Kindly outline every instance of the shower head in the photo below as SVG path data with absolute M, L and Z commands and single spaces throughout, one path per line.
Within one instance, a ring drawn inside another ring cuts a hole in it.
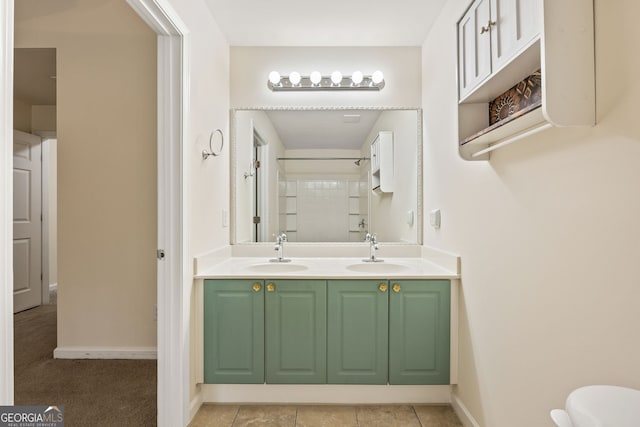
M 360 157 L 362 158 L 358 158 L 355 162 L 354 161 L 355 165 L 360 166 L 362 161 L 369 160 L 371 159 L 367 157 Z

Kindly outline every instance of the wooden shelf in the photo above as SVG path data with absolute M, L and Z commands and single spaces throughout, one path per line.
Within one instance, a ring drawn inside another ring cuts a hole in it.
M 508 125 L 511 122 L 537 109 L 541 108 L 542 104 L 540 102 L 517 112 L 507 118 L 500 121 L 468 137 L 459 144 L 464 145 L 470 143 L 482 143 L 483 137 L 486 137 L 483 139 L 493 139 L 497 138 L 500 139 L 513 134 Z M 544 120 L 541 114 L 539 115 L 532 115 L 529 119 L 534 122 L 533 124 L 540 122 Z M 498 130 L 503 130 L 501 134 Z M 490 137 L 486 136 L 491 133 Z M 504 129 L 499 129 L 503 127 Z

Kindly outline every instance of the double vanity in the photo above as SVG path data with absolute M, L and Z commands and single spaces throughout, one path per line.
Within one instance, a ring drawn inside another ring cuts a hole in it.
M 231 246 L 196 258 L 193 332 L 193 379 L 205 402 L 300 403 L 445 403 L 451 400 L 451 384 L 457 384 L 457 304 L 459 272 L 459 257 L 422 246 L 421 110 L 417 109 L 373 108 L 273 108 L 234 109 L 231 149 Z
M 348 400 L 347 395 L 358 390 L 359 396 L 348 396 L 359 403 L 416 401 L 426 403 L 448 402 L 448 386 L 457 382 L 457 257 L 413 245 L 394 245 L 385 248 L 378 262 L 371 262 L 362 244 L 343 244 L 332 247 L 303 244 L 287 248 L 290 262 L 277 262 L 269 255 L 273 246 L 240 245 L 197 260 L 196 275 L 197 383 L 202 384 L 206 401 L 299 402 L 333 403 Z M 360 391 L 373 386 L 383 386 L 373 399 Z M 252 256 L 262 252 L 266 256 Z

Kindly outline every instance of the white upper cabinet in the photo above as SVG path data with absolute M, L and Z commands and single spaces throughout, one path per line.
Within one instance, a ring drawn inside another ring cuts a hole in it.
M 555 127 L 574 126 L 590 126 L 595 124 L 595 88 L 593 0 L 474 0 L 457 23 L 458 39 L 458 139 L 460 156 L 467 160 L 488 160 L 492 151 L 516 141 L 528 139 L 530 135 Z M 539 94 L 497 121 L 492 119 L 490 105 L 500 97 L 514 105 L 515 100 L 529 99 L 526 90 L 519 88 L 521 84 L 528 84 L 538 82 Z
M 394 191 L 394 158 L 393 135 L 393 131 L 380 131 L 371 145 L 371 182 L 372 190 L 377 193 L 390 193 Z
M 460 98 L 463 98 L 469 91 L 475 87 L 491 73 L 491 62 L 490 35 L 486 28 L 490 19 L 490 0 L 476 0 L 471 6 L 467 12 L 460 21 L 458 25 L 458 33 L 459 47 L 458 51 L 459 59 L 459 88 Z M 485 26 L 485 32 L 480 28 Z
M 491 64 L 494 71 L 502 67 L 530 42 L 540 34 L 540 0 L 491 0 L 491 23 L 490 27 L 491 45 Z
M 507 63 L 524 48 L 539 36 L 541 8 L 540 0 L 475 0 L 458 24 L 459 86 L 459 99 L 463 100 L 490 75 L 496 72 Z

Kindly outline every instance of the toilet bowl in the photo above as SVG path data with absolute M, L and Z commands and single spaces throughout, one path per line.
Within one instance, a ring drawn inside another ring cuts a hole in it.
M 594 385 L 579 388 L 570 393 L 566 401 L 565 410 L 555 409 L 551 411 L 551 417 L 558 427 L 640 427 L 640 391 L 623 387 L 603 385 Z

